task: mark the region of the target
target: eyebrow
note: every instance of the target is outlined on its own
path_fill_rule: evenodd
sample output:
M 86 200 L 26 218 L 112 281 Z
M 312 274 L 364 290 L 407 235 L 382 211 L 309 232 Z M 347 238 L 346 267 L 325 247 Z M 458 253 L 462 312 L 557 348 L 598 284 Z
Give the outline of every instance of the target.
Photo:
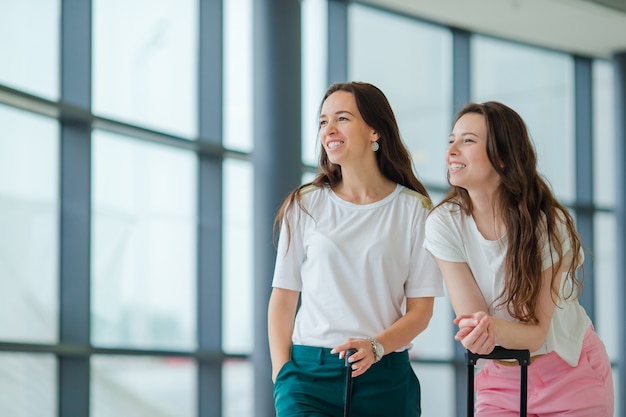
M 479 137 L 480 136 L 472 132 L 463 132 L 458 135 L 458 136 L 462 136 L 471 135 L 477 137 Z M 449 136 L 451 137 L 455 135 L 454 134 L 452 131 Z
M 340 110 L 334 113 L 335 115 L 346 114 L 350 114 L 348 115 L 354 116 L 350 111 L 344 110 Z M 318 117 L 322 118 L 327 117 L 325 114 L 322 114 Z

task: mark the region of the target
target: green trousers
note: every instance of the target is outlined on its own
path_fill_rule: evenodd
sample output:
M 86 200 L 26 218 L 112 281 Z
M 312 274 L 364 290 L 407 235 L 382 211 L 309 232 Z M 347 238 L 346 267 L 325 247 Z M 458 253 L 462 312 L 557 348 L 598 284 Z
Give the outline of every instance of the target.
M 347 369 L 343 359 L 339 359 L 337 354 L 330 354 L 330 349 L 297 345 L 292 346 L 291 360 L 282 367 L 276 379 L 274 390 L 274 398 L 277 417 L 323 416 L 328 417 L 342 417 L 344 413 Z M 354 417 L 419 417 L 421 413 L 419 382 L 411 366 L 407 351 L 387 354 L 364 374 L 352 379 L 352 393 L 350 405 L 350 414 Z

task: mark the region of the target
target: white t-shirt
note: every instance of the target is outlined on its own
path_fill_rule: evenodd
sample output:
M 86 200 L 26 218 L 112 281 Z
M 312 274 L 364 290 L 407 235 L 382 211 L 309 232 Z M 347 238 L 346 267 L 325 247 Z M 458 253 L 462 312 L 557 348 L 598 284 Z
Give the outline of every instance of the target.
M 445 261 L 467 263 L 490 309 L 489 315 L 514 320 L 508 313 L 505 306 L 494 309 L 493 303 L 502 292 L 505 276 L 505 259 L 507 240 L 506 236 L 496 241 L 486 240 L 479 231 L 472 216 L 465 215 L 456 204 L 447 203 L 433 210 L 426 223 L 426 231 L 425 248 L 438 258 Z M 542 347 L 532 354 L 546 353 L 554 351 L 572 366 L 576 366 L 581 352 L 584 335 L 591 323 L 583 307 L 574 299 L 564 300 L 564 296 L 570 294 L 571 284 L 569 280 L 562 279 L 560 298 L 554 312 L 546 339 Z M 570 241 L 564 224 L 560 222 L 559 227 L 564 254 L 570 249 Z M 553 264 L 549 247 L 546 242 L 542 251 L 542 265 L 544 270 Z M 578 263 L 582 263 L 584 256 L 582 249 L 578 257 Z M 556 254 L 554 262 L 559 259 Z
M 431 255 L 423 248 L 424 224 L 431 205 L 430 199 L 399 184 L 392 193 L 382 200 L 371 204 L 359 205 L 342 200 L 328 187 L 322 188 L 311 186 L 302 191 L 302 203 L 308 214 L 295 206 L 290 215 L 291 237 L 288 249 L 287 230 L 282 225 L 272 286 L 301 292 L 301 304 L 296 316 L 292 340 L 294 344 L 323 347 L 334 347 L 350 337 L 366 337 L 376 335 L 392 325 L 405 314 L 405 298 L 443 296 L 443 283 L 438 268 Z

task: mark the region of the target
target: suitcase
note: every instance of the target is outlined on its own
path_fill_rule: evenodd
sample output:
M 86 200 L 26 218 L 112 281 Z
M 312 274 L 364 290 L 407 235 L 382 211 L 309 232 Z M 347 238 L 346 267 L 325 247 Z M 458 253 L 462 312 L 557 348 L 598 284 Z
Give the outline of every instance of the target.
M 507 349 L 497 345 L 496 348 L 489 354 L 482 355 L 473 353 L 468 350 L 465 353 L 465 359 L 467 367 L 467 417 L 474 417 L 474 367 L 478 359 L 496 360 L 513 359 L 517 361 L 520 367 L 520 416 L 527 417 L 527 368 L 530 363 L 530 354 L 529 350 L 521 350 Z

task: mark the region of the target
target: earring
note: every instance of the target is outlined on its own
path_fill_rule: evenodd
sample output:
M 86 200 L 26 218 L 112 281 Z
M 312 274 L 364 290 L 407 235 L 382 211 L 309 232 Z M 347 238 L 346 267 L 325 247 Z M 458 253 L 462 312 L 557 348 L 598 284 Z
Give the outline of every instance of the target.
M 378 142 L 376 141 L 375 141 L 371 143 L 371 147 L 372 151 L 376 152 L 377 151 L 378 151 L 380 147 Z

